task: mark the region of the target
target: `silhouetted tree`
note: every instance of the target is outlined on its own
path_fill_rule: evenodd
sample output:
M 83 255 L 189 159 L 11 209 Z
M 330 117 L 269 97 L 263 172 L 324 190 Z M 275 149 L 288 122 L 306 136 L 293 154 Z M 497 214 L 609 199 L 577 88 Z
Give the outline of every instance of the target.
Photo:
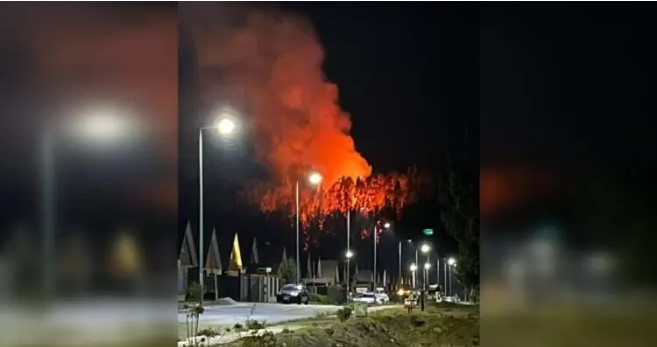
M 479 286 L 479 214 L 478 193 L 472 180 L 467 180 L 451 168 L 446 175 L 440 190 L 441 213 L 440 217 L 446 231 L 459 243 L 459 255 L 457 273 L 462 283 L 471 288 Z

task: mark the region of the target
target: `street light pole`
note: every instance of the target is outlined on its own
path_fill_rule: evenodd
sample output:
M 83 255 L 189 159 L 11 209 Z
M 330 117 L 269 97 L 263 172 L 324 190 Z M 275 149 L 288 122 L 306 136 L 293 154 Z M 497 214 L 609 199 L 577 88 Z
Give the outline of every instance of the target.
M 402 243 L 403 242 L 399 241 L 398 246 L 398 279 L 399 285 L 401 285 L 402 271 Z
M 440 275 L 439 277 L 440 265 L 439 256 L 437 256 L 436 263 L 437 280 L 437 283 L 440 287 Z
M 427 273 L 427 278 L 428 284 L 431 284 L 430 277 L 430 272 L 428 268 Z M 430 264 L 431 264 L 430 255 L 431 254 L 427 254 L 427 263 Z
M 350 246 L 350 210 L 347 210 L 347 214 L 346 218 L 347 222 L 347 251 L 351 253 Z M 350 256 L 348 256 L 347 259 L 347 274 L 346 278 L 347 284 L 347 293 L 351 292 L 350 291 Z
M 296 180 L 295 198 L 296 206 L 296 284 L 300 284 L 300 267 L 299 260 L 300 256 L 299 247 L 299 182 L 300 181 Z
M 447 265 L 448 261 L 446 260 L 445 259 L 444 266 L 444 292 L 446 297 L 448 296 L 447 285 Z
M 456 261 L 453 257 L 449 257 L 451 258 L 447 259 L 446 266 L 450 267 L 449 268 L 449 273 L 447 273 L 447 267 L 446 270 L 446 277 L 449 276 L 449 293 L 451 296 L 452 288 L 451 279 L 452 275 L 451 273 L 453 265 L 454 266 L 456 266 Z
M 452 268 L 450 265 L 448 268 L 448 274 L 449 284 L 450 296 L 452 293 Z
M 295 194 L 296 216 L 296 284 L 300 284 L 300 259 L 299 236 L 299 220 L 300 216 L 299 195 L 299 181 L 297 178 L 295 186 Z M 307 178 L 309 183 L 313 185 L 319 185 L 322 180 L 322 176 L 317 172 L 310 172 Z
M 203 205 L 203 127 L 199 131 L 199 265 L 198 263 L 199 269 L 200 303 L 201 307 L 203 305 L 204 287 L 204 276 L 203 253 L 203 224 L 204 220 L 203 213 L 204 208 Z
M 376 289 L 377 281 L 377 236 L 376 221 L 373 228 L 374 252 L 373 260 L 374 262 L 373 269 L 374 267 L 373 291 L 377 290 Z
M 415 263 L 418 264 L 419 264 L 418 249 L 416 244 L 415 255 Z
M 412 283 L 414 289 L 416 286 L 416 275 L 417 265 L 415 264 L 411 264 L 410 268 L 412 275 Z
M 202 307 L 204 292 L 204 264 L 203 260 L 204 238 L 204 216 L 203 193 L 203 130 L 212 129 L 219 131 L 220 134 L 225 135 L 232 133 L 235 129 L 236 125 L 231 119 L 225 117 L 217 122 L 216 126 L 212 127 L 201 127 L 199 130 L 199 253 L 199 264 L 198 262 L 199 270 L 200 304 Z

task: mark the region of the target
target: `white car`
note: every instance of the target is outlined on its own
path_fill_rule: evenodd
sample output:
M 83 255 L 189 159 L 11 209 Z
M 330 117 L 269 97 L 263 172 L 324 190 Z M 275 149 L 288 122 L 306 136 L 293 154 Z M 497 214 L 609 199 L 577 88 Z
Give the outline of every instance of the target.
M 390 300 L 388 294 L 386 293 L 381 289 L 382 290 L 377 289 L 377 290 L 375 293 L 375 297 L 376 297 L 378 302 L 376 303 L 383 304 L 388 303 Z
M 379 304 L 380 303 L 378 299 L 375 294 L 370 292 L 371 293 L 366 293 L 358 295 L 359 294 L 355 295 L 352 301 L 358 303 L 362 303 L 366 304 L 371 305 Z

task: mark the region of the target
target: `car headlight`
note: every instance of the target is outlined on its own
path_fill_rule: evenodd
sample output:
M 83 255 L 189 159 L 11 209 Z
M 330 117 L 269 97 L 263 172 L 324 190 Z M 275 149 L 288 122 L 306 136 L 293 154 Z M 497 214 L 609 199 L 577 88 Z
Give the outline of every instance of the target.
M 289 295 L 294 296 L 298 296 L 299 294 L 299 292 L 295 291 L 289 293 L 291 294 Z

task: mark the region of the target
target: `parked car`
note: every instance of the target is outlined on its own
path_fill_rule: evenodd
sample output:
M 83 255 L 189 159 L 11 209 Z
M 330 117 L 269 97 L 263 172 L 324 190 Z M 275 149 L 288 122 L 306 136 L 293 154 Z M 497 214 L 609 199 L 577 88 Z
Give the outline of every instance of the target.
M 389 302 L 390 300 L 388 294 L 386 293 L 385 292 L 383 288 L 377 288 L 376 292 L 375 290 L 375 295 L 377 299 L 379 304 L 384 304 Z
M 369 292 L 368 293 L 358 294 L 356 294 L 352 300 L 353 302 L 366 304 L 371 305 L 379 304 L 380 303 L 375 294 L 376 293 Z
M 277 303 L 292 303 L 303 304 L 307 305 L 309 301 L 309 295 L 304 285 L 296 284 L 285 284 L 277 294 Z

